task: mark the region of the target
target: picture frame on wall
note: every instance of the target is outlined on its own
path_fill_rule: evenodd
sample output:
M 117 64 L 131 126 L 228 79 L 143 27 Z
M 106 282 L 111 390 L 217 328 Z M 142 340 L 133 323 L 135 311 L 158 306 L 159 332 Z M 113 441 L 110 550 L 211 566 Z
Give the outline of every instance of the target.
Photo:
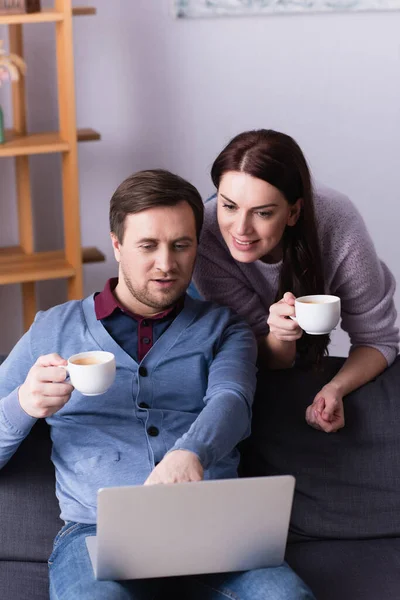
M 383 11 L 400 9 L 400 0 L 173 0 L 173 13 L 178 18 L 183 18 L 237 16 L 253 16 L 277 14 L 328 12 L 326 13 L 339 12 Z

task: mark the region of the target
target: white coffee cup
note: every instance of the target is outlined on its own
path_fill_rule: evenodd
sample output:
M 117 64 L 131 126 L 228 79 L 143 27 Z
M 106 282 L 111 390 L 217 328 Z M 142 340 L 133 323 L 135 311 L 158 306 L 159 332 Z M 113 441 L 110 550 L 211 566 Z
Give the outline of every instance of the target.
M 64 367 L 69 375 L 70 380 L 75 389 L 84 395 L 91 396 L 102 394 L 108 390 L 114 382 L 116 371 L 115 355 L 110 352 L 102 351 L 89 351 L 72 355 L 68 360 L 68 366 Z
M 339 323 L 341 312 L 341 303 L 339 297 L 331 295 L 310 295 L 300 297 L 295 300 L 295 317 L 292 317 L 306 333 L 313 335 L 321 335 L 330 333 Z

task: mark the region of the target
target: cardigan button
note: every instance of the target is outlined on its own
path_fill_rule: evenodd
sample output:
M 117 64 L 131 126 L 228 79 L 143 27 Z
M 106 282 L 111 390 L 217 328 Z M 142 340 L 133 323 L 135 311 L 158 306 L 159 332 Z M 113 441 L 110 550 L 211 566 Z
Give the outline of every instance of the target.
M 141 366 L 140 365 L 138 372 L 140 376 L 145 377 L 148 375 L 147 369 L 145 367 Z
M 150 426 L 147 430 L 148 434 L 153 437 L 155 437 L 159 435 L 159 430 L 158 428 L 154 426 Z

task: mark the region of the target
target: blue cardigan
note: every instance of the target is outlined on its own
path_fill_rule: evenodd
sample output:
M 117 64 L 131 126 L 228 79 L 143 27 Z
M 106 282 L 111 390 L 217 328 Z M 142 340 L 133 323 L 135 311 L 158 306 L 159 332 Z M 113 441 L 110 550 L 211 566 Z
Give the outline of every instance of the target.
M 249 327 L 229 309 L 186 296 L 184 308 L 139 364 L 132 359 L 112 338 L 95 315 L 93 295 L 82 301 L 72 301 L 37 314 L 31 329 L 22 337 L 0 369 L 0 468 L 9 460 L 36 421 L 22 410 L 18 400 L 18 388 L 39 356 L 55 352 L 66 358 L 77 352 L 101 349 L 113 352 L 116 358 L 117 372 L 114 384 L 105 394 L 93 397 L 85 396 L 74 390 L 69 401 L 60 411 L 48 418 L 53 442 L 52 458 L 56 472 L 56 492 L 60 505 L 62 519 L 86 523 L 96 523 L 97 490 L 101 487 L 142 484 L 167 451 L 184 448 L 197 454 L 205 470 L 205 478 L 228 478 L 237 476 L 238 453 L 234 446 L 250 432 L 251 409 L 256 379 L 256 341 Z M 143 402 L 149 408 L 140 408 Z

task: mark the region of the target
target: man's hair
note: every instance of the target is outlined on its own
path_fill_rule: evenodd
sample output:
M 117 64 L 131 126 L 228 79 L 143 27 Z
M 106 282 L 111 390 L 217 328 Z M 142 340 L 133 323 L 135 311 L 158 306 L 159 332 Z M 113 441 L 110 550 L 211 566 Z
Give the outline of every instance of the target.
M 119 242 L 123 243 L 125 227 L 125 220 L 128 215 L 138 213 L 155 207 L 172 206 L 184 201 L 190 205 L 195 218 L 197 239 L 199 239 L 204 217 L 204 206 L 198 190 L 190 183 L 181 177 L 166 170 L 156 169 L 140 171 L 130 176 L 119 185 L 111 198 L 109 215 L 110 231 L 115 234 Z

